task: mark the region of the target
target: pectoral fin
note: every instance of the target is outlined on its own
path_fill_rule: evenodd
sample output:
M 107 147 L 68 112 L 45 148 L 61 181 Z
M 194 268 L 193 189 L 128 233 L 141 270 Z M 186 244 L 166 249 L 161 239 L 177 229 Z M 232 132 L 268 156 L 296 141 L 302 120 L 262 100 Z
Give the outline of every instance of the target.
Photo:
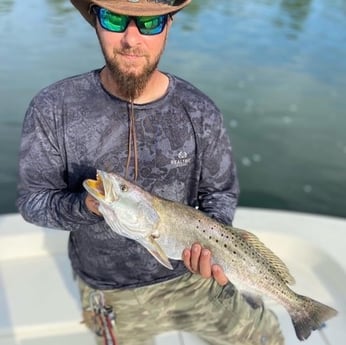
M 173 268 L 167 256 L 163 250 L 152 236 L 150 236 L 139 242 L 153 255 L 155 259 L 168 269 L 173 270 Z

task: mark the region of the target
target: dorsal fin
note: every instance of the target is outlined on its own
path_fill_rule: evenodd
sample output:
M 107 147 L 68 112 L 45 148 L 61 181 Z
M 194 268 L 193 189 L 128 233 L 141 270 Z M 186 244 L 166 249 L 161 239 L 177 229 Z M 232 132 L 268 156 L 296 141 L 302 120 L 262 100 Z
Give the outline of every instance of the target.
M 295 279 L 290 273 L 288 268 L 284 262 L 271 250 L 262 242 L 261 242 L 257 236 L 250 232 L 241 229 L 233 228 L 238 235 L 245 241 L 255 248 L 260 255 L 266 259 L 271 266 L 280 277 L 282 279 L 288 284 L 291 285 L 295 283 Z

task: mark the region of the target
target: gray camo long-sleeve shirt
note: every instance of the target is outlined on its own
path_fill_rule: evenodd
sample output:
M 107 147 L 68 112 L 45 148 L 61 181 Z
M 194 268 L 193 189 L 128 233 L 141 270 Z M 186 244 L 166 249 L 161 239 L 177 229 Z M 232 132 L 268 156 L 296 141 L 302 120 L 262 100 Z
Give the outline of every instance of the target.
M 101 85 L 99 74 L 100 69 L 57 82 L 38 93 L 31 102 L 24 119 L 20 152 L 18 193 L 17 206 L 24 219 L 40 226 L 70 231 L 69 242 L 69 255 L 73 269 L 82 279 L 94 288 L 105 289 L 142 286 L 170 279 L 185 273 L 186 269 L 181 261 L 172 261 L 173 271 L 167 269 L 157 262 L 142 246 L 111 231 L 102 218 L 92 214 L 87 210 L 84 202 L 86 195 L 81 183 L 87 178 L 95 178 L 96 169 L 125 174 L 128 142 L 128 103 L 108 93 Z M 222 122 L 222 115 L 215 105 L 207 96 L 187 82 L 172 75 L 168 75 L 170 80 L 167 92 L 162 98 L 148 104 L 134 105 L 139 163 L 139 175 L 137 183 L 147 190 L 160 196 L 196 207 L 222 222 L 230 224 L 236 207 L 239 191 L 238 182 L 229 139 Z M 129 171 L 133 174 L 133 163 Z

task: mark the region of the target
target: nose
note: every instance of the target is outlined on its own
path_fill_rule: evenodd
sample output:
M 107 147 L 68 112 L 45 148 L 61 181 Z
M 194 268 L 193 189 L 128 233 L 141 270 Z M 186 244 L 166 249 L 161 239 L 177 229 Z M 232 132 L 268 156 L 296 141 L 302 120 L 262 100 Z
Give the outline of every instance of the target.
M 131 19 L 125 31 L 124 30 L 122 41 L 127 44 L 127 45 L 132 46 L 136 45 L 141 38 L 141 34 L 138 29 L 134 20 L 132 19 Z

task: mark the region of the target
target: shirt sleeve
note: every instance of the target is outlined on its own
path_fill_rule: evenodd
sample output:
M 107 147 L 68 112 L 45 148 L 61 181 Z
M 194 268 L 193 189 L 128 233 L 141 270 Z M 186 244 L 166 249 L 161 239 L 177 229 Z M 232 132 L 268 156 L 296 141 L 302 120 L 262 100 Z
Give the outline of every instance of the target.
M 95 224 L 104 220 L 100 217 L 95 215 L 88 211 L 85 204 L 86 191 L 71 192 L 68 186 L 66 167 L 63 155 L 63 145 L 59 135 L 62 129 L 57 125 L 56 116 L 57 110 L 48 100 L 41 96 L 38 102 L 33 100 L 29 106 L 24 119 L 19 154 L 17 208 L 25 220 L 36 225 L 67 230 L 80 230 L 86 225 Z
M 237 172 L 231 144 L 228 134 L 223 124 L 221 112 L 217 111 L 213 114 L 208 114 L 208 118 L 204 126 L 204 142 L 203 146 L 201 172 L 198 196 L 199 209 L 222 223 L 231 225 L 232 223 L 238 200 L 239 194 L 239 184 L 237 176 Z

